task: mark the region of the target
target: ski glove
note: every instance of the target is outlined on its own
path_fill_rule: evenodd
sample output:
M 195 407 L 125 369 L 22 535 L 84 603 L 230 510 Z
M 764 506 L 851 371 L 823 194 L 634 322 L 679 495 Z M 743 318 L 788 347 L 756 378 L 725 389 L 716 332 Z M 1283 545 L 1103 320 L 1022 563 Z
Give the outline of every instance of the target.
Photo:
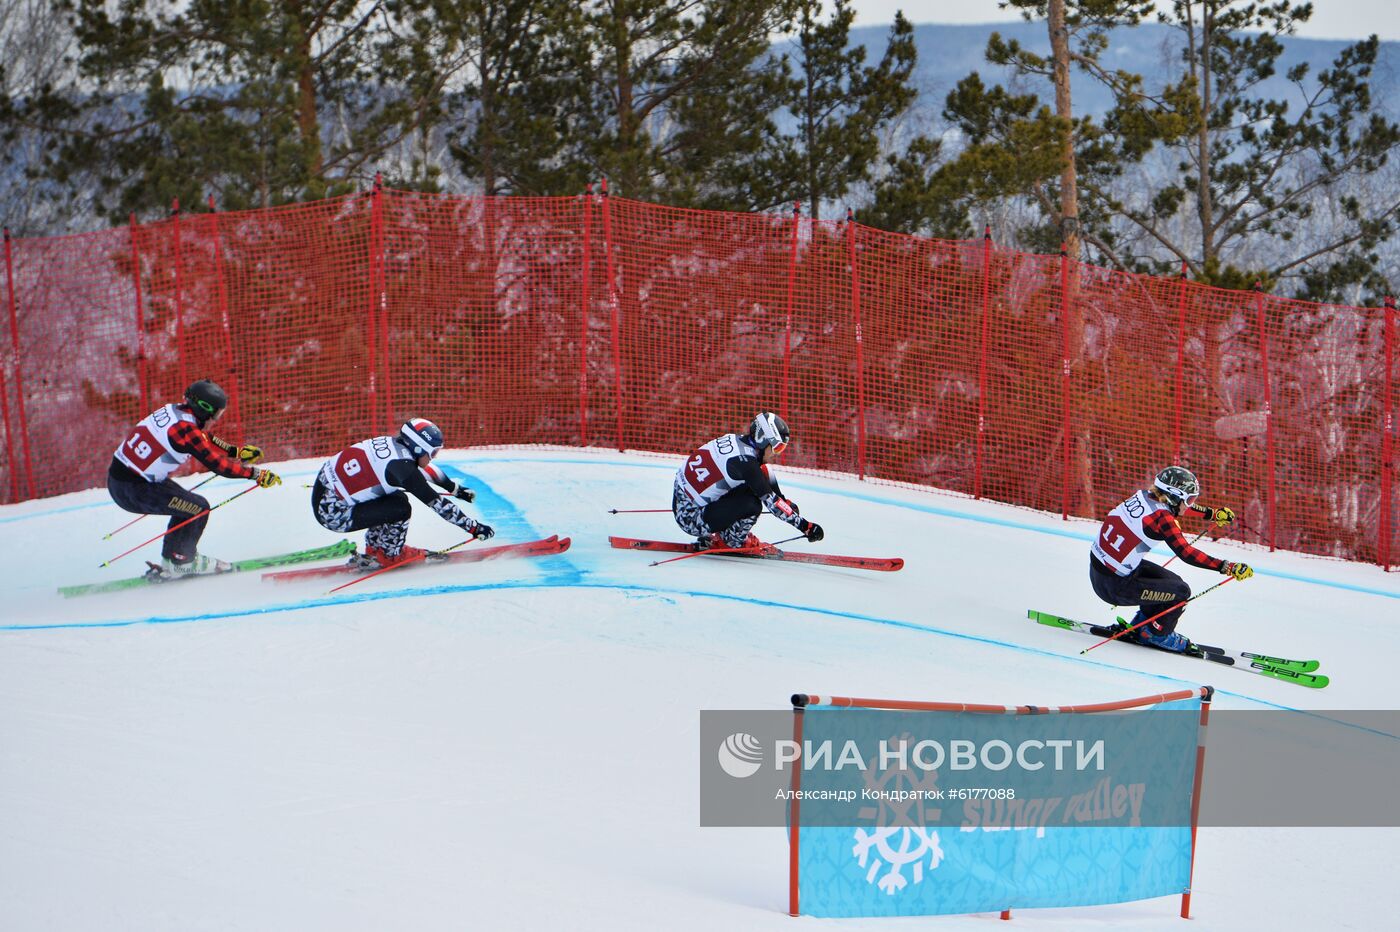
M 267 469 L 254 467 L 254 474 L 253 478 L 259 487 L 264 488 L 268 488 L 282 484 L 282 478 L 275 473 Z
M 805 527 L 801 528 L 808 541 L 814 543 L 820 541 L 824 538 L 824 531 L 820 525 L 809 521 L 804 521 Z
M 1207 510 L 1206 517 L 1220 527 L 1224 527 L 1230 524 L 1234 521 L 1235 517 L 1233 510 L 1227 507 L 1220 507 Z
M 235 452 L 238 459 L 242 463 L 251 465 L 263 457 L 263 452 L 260 447 L 250 444 L 246 444 L 237 448 Z
M 1252 577 L 1255 574 L 1251 567 L 1244 563 L 1226 562 L 1223 568 L 1223 573 L 1232 577 L 1237 580 L 1242 581 Z
M 474 491 L 454 479 L 448 493 L 453 497 L 469 503 L 474 501 L 475 497 Z
M 472 531 L 474 538 L 480 540 L 488 540 L 494 537 L 494 529 L 488 525 L 478 522 L 474 522 L 474 527 Z

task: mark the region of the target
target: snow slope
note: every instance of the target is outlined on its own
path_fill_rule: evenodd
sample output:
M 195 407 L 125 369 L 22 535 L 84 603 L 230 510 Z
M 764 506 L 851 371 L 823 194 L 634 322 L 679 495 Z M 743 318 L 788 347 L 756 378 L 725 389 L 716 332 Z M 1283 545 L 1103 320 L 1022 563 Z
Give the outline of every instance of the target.
M 1006 703 L 1069 704 L 1129 697 L 1202 682 L 1218 687 L 1217 708 L 1395 709 L 1400 690 L 1385 669 L 1400 660 L 1400 578 L 1374 568 L 1220 543 L 1208 551 L 1255 564 L 1259 574 L 1194 603 L 1181 629 L 1199 640 L 1322 660 L 1334 684 L 1320 692 L 1116 644 L 1078 657 L 1089 641 L 1027 622 L 1028 606 L 1093 620 L 1110 616 L 1088 588 L 1085 550 L 1094 525 L 992 503 L 779 469 L 785 490 L 829 532 L 819 550 L 906 558 L 901 574 L 698 558 L 651 569 L 646 555 L 609 549 L 607 534 L 678 538 L 668 514 L 608 515 L 607 508 L 666 507 L 675 463 L 668 458 L 577 450 L 450 451 L 438 460 L 481 492 L 475 509 L 507 542 L 559 532 L 575 544 L 559 557 L 396 571 L 327 597 L 325 581 L 271 586 L 252 574 L 81 599 L 59 599 L 55 586 L 134 574 L 155 545 L 102 571 L 98 563 L 160 530 L 151 519 L 104 543 L 100 536 L 129 519 L 98 490 L 0 508 L 4 565 L 12 569 L 0 615 L 0 929 L 785 929 L 817 922 L 786 917 L 786 844 L 782 830 L 698 828 L 698 710 L 785 707 L 792 692 Z M 1400 832 L 1392 829 L 1203 829 L 1197 862 L 1194 929 L 1275 928 L 1257 903 L 1286 901 L 1291 925 L 1371 930 L 1400 911 L 1393 870 Z M 335 541 L 310 515 L 307 488 L 317 462 L 279 464 L 285 485 L 246 496 L 213 516 L 202 549 L 229 560 Z M 1017 911 L 1017 928 L 1177 928 L 1176 898 L 1085 909 Z M 989 916 L 839 921 L 841 928 L 985 928 Z M 460 533 L 418 506 L 410 540 L 430 547 L 456 543 Z M 219 502 L 245 485 L 219 479 L 202 490 Z M 788 528 L 765 517 L 758 531 L 775 540 Z M 1186 568 L 1198 590 L 1220 578 Z

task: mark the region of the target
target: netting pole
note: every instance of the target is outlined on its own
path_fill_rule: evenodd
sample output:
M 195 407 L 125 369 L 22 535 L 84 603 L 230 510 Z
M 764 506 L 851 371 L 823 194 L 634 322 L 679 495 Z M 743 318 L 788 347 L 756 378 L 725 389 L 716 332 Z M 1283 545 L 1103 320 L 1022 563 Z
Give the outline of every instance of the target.
M 15 502 L 19 500 L 18 473 L 15 460 L 8 394 L 8 381 L 4 374 L 5 367 L 0 364 L 0 411 L 3 415 L 6 449 L 6 466 L 9 474 L 10 484 L 10 491 L 9 502 Z M 9 232 L 7 227 L 4 234 L 8 270 Z
M 1060 319 L 1062 334 L 1062 393 L 1063 397 L 1062 420 L 1062 520 L 1068 519 L 1069 479 L 1071 468 L 1071 411 L 1070 406 L 1071 384 L 1069 336 L 1068 277 L 1068 258 L 1066 246 L 1062 242 L 1060 252 Z
M 1174 445 L 1172 462 L 1180 464 L 1182 452 L 1182 433 L 1184 410 L 1184 360 L 1187 278 L 1187 263 L 1182 259 L 1178 295 L 1178 325 L 1177 360 L 1175 378 L 1175 394 Z
M 590 181 L 586 187 L 584 198 L 581 274 L 581 309 L 579 383 L 579 418 L 580 446 L 588 447 L 587 412 L 587 374 L 590 312 L 591 218 L 593 195 L 593 185 Z
M 800 797 L 802 761 L 803 719 L 807 697 L 798 693 L 792 697 L 793 711 L 793 740 L 798 755 L 793 764 L 791 787 L 793 791 L 789 809 L 789 915 L 796 918 L 800 913 L 799 883 L 800 847 Z
M 389 336 L 387 292 L 386 227 L 384 204 L 385 200 L 381 173 L 376 174 L 372 221 L 374 249 L 374 259 L 377 269 L 375 300 L 379 330 L 378 344 L 382 349 L 382 377 L 384 392 L 384 429 L 392 429 L 395 419 L 392 383 L 391 349 Z
M 209 216 L 213 234 L 214 260 L 217 295 L 223 328 L 225 352 L 229 362 L 229 375 L 230 379 L 229 404 L 233 433 L 241 442 L 246 439 L 242 427 L 239 403 L 240 391 L 237 360 L 232 341 L 226 278 L 220 241 L 220 234 L 217 213 L 212 193 L 208 197 Z
M 145 341 L 144 310 L 142 294 L 142 274 L 135 213 L 131 212 L 129 216 L 130 241 L 135 301 L 134 305 L 137 345 L 137 357 L 141 404 L 140 412 L 150 411 L 149 396 L 149 377 Z
M 1267 334 L 1264 310 L 1263 287 L 1261 282 L 1256 282 L 1254 287 L 1258 326 L 1266 424 L 1266 461 L 1268 474 L 1267 483 L 1268 498 L 1267 503 L 1268 540 L 1271 553 L 1275 549 L 1276 472 L 1274 431 L 1272 418 L 1270 377 Z
M 26 485 L 29 499 L 37 498 L 33 477 L 24 398 L 24 384 L 22 370 L 22 358 L 18 335 L 17 314 L 13 275 L 11 236 L 7 226 L 4 230 L 4 250 L 8 299 L 8 314 L 11 332 L 11 340 L 14 359 L 14 378 L 16 385 L 16 411 L 21 442 Z M 12 457 L 11 462 L 12 477 L 14 472 Z
M 983 253 L 982 314 L 979 351 L 978 416 L 976 439 L 974 490 L 974 499 L 982 498 L 983 461 L 986 415 L 987 380 L 989 359 L 988 338 L 990 307 L 990 286 L 992 251 L 992 241 L 990 224 L 984 226 Z
M 857 232 L 852 210 L 848 208 L 846 221 L 851 274 L 852 304 L 855 322 L 855 342 L 858 428 L 857 448 L 858 462 L 858 478 L 863 481 L 866 471 L 866 450 L 865 389 L 863 351 L 863 326 L 860 296 L 860 283 L 856 244 Z
M 790 421 L 790 376 L 792 323 L 799 231 L 801 216 L 801 202 L 794 202 L 792 210 L 792 231 L 787 283 L 781 400 L 781 414 L 784 419 Z
M 1189 919 L 1191 887 L 1193 881 L 1202 787 L 1205 762 L 1208 720 L 1213 696 L 1213 686 L 1200 687 L 1201 701 L 1196 759 L 1193 783 L 1191 809 L 1190 850 L 1187 888 L 1182 895 L 1180 915 L 1182 919 Z
M 611 205 L 607 177 L 601 180 L 601 194 L 603 206 L 603 222 L 607 263 L 607 284 L 611 323 L 611 338 L 614 372 L 615 446 L 620 452 L 624 450 L 623 372 L 620 341 L 621 313 L 619 296 L 616 282 L 611 217 Z
M 1392 393 L 1394 348 L 1394 322 L 1396 311 L 1396 299 L 1388 295 L 1384 300 L 1383 319 L 1384 356 L 1381 477 L 1381 509 L 1379 558 L 1384 571 L 1388 572 L 1391 564 L 1390 547 L 1393 534 L 1392 521 L 1393 507 L 1392 494 L 1392 475 L 1394 471 L 1394 413 Z
M 3 414 L 6 450 L 6 466 L 9 474 L 10 484 L 10 492 L 8 502 L 16 502 L 19 498 L 18 479 L 14 454 L 8 395 L 8 382 L 4 374 L 4 366 L 0 364 L 0 410 Z
M 190 384 L 187 375 L 187 365 L 183 313 L 182 284 L 182 242 L 179 201 L 177 196 L 172 202 L 175 271 L 175 302 L 179 382 L 178 390 L 182 392 Z
M 370 225 L 368 249 L 369 285 L 369 299 L 366 310 L 367 387 L 368 393 L 368 430 L 375 432 L 381 429 L 379 422 L 380 411 L 378 397 L 378 353 L 377 344 L 378 328 L 376 307 L 378 264 L 374 241 L 375 231 L 375 218 L 377 214 L 380 195 L 380 176 L 377 172 L 370 196 Z

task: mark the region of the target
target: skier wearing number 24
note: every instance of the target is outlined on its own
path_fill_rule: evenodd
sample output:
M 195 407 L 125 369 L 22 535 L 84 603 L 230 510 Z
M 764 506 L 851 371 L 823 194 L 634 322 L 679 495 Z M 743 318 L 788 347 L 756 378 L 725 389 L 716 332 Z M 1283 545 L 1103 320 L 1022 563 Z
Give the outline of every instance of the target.
M 800 516 L 796 505 L 784 497 L 776 481 L 768 473 L 767 465 L 786 449 L 791 436 L 787 425 L 777 414 L 766 412 L 756 415 L 747 434 L 728 433 L 701 446 L 686 462 L 675 476 L 672 512 L 681 529 L 697 538 L 697 549 L 772 548 L 750 533 L 764 508 L 802 533 L 810 542 L 822 541 L 824 534 L 821 526 Z
M 352 557 L 351 566 L 369 570 L 428 555 L 426 551 L 405 545 L 411 510 L 406 492 L 432 508 L 440 517 L 472 534 L 475 539 L 490 539 L 494 529 L 467 516 L 450 499 L 472 502 L 474 491 L 449 478 L 431 462 L 444 446 L 443 432 L 431 421 L 414 417 L 403 424 L 396 436 L 377 436 L 347 447 L 323 465 L 310 495 L 313 512 L 323 528 L 343 533 L 366 529 L 365 552 Z M 449 493 L 442 496 L 428 484 L 428 479 Z
M 1089 577 L 1095 593 L 1108 604 L 1140 606 L 1131 626 L 1191 597 L 1191 588 L 1180 576 L 1161 565 L 1142 559 L 1155 541 L 1164 541 L 1176 555 L 1189 564 L 1244 580 L 1254 575 L 1248 564 L 1228 562 L 1205 554 L 1187 542 L 1177 521 L 1185 507 L 1224 527 L 1235 519 L 1231 508 L 1213 508 L 1196 504 L 1201 489 L 1194 473 L 1180 466 L 1169 466 L 1158 474 L 1151 488 L 1139 491 L 1109 512 L 1091 548 Z M 1145 644 L 1180 653 L 1192 652 L 1192 643 L 1174 630 L 1184 609 L 1184 604 L 1125 636 Z
M 227 406 L 227 395 L 217 383 L 201 379 L 188 386 L 183 402 L 164 405 L 139 422 L 115 452 L 108 473 L 108 491 L 115 503 L 130 513 L 170 515 L 169 528 L 180 528 L 165 535 L 162 546 L 162 565 L 151 573 L 166 579 L 228 571 L 231 565 L 197 552 L 197 545 L 208 521 L 209 501 L 176 483 L 169 477 L 192 457 L 213 472 L 229 478 L 253 479 L 263 488 L 281 484 L 281 478 L 271 471 L 251 465 L 263 456 L 260 448 L 250 444 L 239 446 L 213 436 L 212 427 Z

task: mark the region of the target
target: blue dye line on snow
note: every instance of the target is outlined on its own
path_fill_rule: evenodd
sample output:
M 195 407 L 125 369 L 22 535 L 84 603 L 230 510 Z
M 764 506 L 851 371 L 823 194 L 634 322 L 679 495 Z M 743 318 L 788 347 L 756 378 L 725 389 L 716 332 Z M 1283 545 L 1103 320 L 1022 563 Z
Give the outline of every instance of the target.
M 180 616 L 158 616 L 121 620 L 89 622 L 70 622 L 34 625 L 0 625 L 0 632 L 130 627 L 140 625 L 177 624 L 286 613 L 319 608 L 403 598 L 416 598 L 495 590 L 571 588 L 609 590 L 665 597 L 673 595 L 741 602 L 765 608 L 774 608 L 881 625 L 947 637 L 1063 661 L 1087 664 L 1105 669 L 1178 684 L 1194 684 L 1176 677 L 1121 667 L 1107 663 L 982 636 L 953 631 L 903 620 L 736 595 L 683 589 L 671 589 L 598 581 L 594 583 L 581 578 L 574 582 L 560 583 L 517 580 L 492 583 L 445 585 L 325 597 L 289 603 Z M 1335 721 L 1316 711 L 1293 707 L 1216 687 L 1216 692 L 1272 708 Z M 1399 741 L 1399 735 L 1344 722 L 1335 723 Z
M 1064 528 L 1058 528 L 958 511 L 950 508 L 903 501 L 857 490 L 844 488 L 839 492 L 794 480 L 786 483 L 791 487 L 820 494 L 837 494 L 845 498 L 959 520 L 1078 540 L 1088 544 L 1093 536 Z M 674 472 L 671 464 L 563 457 L 480 456 L 471 458 L 471 465 L 541 463 L 596 466 L 604 465 Z M 1400 599 L 1400 589 L 1390 590 L 1265 569 L 1255 568 L 1256 575 L 1396 599 Z M 25 515 L 0 518 L 0 524 L 93 508 L 111 506 L 110 501 L 68 506 Z M 443 469 L 459 478 L 467 475 L 454 467 L 443 462 Z M 301 477 L 314 475 L 318 470 L 287 474 L 283 477 Z
M 471 488 L 475 493 L 474 504 L 491 519 L 485 522 L 491 525 L 498 535 L 507 539 L 530 540 L 538 539 L 543 535 L 526 520 L 520 509 L 481 479 L 447 463 L 439 463 L 439 467 L 450 477 Z M 545 570 L 546 577 L 552 584 L 567 585 L 578 583 L 582 578 L 581 570 L 565 556 L 561 554 L 542 559 L 540 564 Z

